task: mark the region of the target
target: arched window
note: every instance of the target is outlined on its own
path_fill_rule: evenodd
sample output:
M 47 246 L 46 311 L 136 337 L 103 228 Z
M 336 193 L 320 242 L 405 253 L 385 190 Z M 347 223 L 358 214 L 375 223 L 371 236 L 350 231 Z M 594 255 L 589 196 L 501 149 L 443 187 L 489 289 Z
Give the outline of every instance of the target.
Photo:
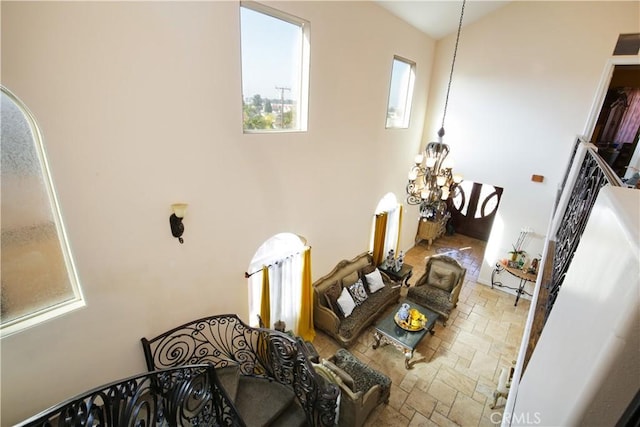
M 301 303 L 303 299 L 303 279 L 305 266 L 304 257 L 305 251 L 309 250 L 304 239 L 294 233 L 281 233 L 271 237 L 260 246 L 253 257 L 249 266 L 249 302 L 250 324 L 254 326 L 258 324 L 258 316 L 261 312 L 261 304 L 263 300 L 263 267 L 267 267 L 269 283 L 269 304 L 270 320 L 265 326 L 271 328 L 278 321 L 285 322 L 287 328 L 297 335 L 301 311 Z M 306 286 L 310 288 L 310 282 Z M 262 319 L 267 323 L 267 319 Z
M 2 244 L 1 259 L 1 335 L 5 336 L 84 305 L 75 270 L 70 253 L 45 155 L 41 134 L 33 116 L 22 102 L 6 88 L 2 87 L 1 110 L 1 240 Z
M 376 238 L 383 237 L 381 249 L 381 261 L 392 248 L 397 253 L 398 249 L 402 218 L 403 207 L 401 203 L 398 203 L 396 196 L 390 192 L 385 195 L 379 202 L 376 208 L 372 224 L 372 228 L 370 244 L 370 251 L 374 253 Z M 376 228 L 376 223 L 380 223 L 380 216 L 384 216 L 383 222 L 385 226 Z M 382 231 L 383 236 L 375 236 Z

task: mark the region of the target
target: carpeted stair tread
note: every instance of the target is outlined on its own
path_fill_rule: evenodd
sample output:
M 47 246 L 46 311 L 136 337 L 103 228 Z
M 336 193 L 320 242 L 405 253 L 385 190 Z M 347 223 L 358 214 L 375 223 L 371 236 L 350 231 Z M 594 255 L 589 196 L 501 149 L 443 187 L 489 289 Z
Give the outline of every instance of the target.
M 221 384 L 227 393 L 227 394 L 232 401 L 235 401 L 236 399 L 239 382 L 240 375 L 238 366 L 227 366 L 229 367 L 220 368 L 216 369 L 216 373 Z
M 299 406 L 295 400 L 286 408 L 286 409 L 271 425 L 271 427 L 302 427 L 307 426 L 306 417 L 304 410 Z
M 241 417 L 247 426 L 255 427 L 270 426 L 293 402 L 295 397 L 291 389 L 279 383 L 266 379 L 244 376 L 240 377 L 235 405 Z

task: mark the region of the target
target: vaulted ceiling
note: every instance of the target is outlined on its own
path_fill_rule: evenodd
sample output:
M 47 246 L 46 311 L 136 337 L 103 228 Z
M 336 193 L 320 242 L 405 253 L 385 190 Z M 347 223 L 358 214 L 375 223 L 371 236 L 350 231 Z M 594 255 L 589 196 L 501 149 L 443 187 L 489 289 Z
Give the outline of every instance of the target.
M 458 26 L 462 4 L 462 0 L 436 0 L 390 1 L 376 0 L 375 2 L 392 13 L 433 38 L 438 39 L 456 31 Z M 464 13 L 463 26 L 467 25 L 500 8 L 511 2 L 507 0 L 490 1 L 478 0 L 467 0 Z

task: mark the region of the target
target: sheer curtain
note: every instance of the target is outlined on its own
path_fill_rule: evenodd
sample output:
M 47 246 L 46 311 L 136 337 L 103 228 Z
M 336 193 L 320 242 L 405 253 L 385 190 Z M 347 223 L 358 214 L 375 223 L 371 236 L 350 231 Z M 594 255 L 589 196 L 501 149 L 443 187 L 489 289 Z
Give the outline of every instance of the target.
M 397 255 L 398 252 L 398 248 L 400 228 L 401 223 L 402 205 L 397 204 L 387 211 L 387 221 L 384 245 L 384 255 L 386 255 L 392 248 Z
M 301 299 L 303 258 L 306 244 L 299 236 L 291 233 L 282 233 L 272 237 L 263 243 L 254 256 L 249 266 L 249 272 L 253 274 L 248 278 L 249 294 L 249 325 L 258 326 L 258 316 L 261 312 L 263 280 L 264 271 L 268 272 L 269 296 L 269 312 L 270 324 L 266 324 L 266 319 L 262 318 L 266 327 L 271 328 L 276 321 L 281 320 L 285 322 L 287 329 L 296 331 L 299 319 Z M 263 269 L 263 265 L 268 267 Z
M 392 248 L 397 255 L 399 246 L 399 239 L 402 223 L 403 206 L 397 200 L 393 193 L 388 193 L 379 201 L 372 223 L 372 228 L 370 246 L 370 251 L 373 253 L 374 261 L 381 263 Z

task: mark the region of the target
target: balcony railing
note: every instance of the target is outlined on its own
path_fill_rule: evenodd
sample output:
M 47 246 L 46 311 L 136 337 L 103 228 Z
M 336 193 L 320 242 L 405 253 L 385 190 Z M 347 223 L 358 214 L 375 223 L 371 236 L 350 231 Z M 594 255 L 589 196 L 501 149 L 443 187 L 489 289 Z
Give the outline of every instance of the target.
M 519 382 L 541 334 L 545 323 L 561 290 L 563 282 L 581 238 L 600 189 L 607 185 L 614 186 L 623 186 L 621 181 L 606 162 L 598 154 L 595 145 L 585 142 L 582 138 L 578 138 L 575 145 L 566 171 L 559 189 L 543 251 L 543 262 L 535 287 L 512 382 L 508 399 L 504 411 L 505 415 L 513 413 Z M 502 426 L 509 426 L 511 422 L 510 418 L 505 416 L 502 421 Z

